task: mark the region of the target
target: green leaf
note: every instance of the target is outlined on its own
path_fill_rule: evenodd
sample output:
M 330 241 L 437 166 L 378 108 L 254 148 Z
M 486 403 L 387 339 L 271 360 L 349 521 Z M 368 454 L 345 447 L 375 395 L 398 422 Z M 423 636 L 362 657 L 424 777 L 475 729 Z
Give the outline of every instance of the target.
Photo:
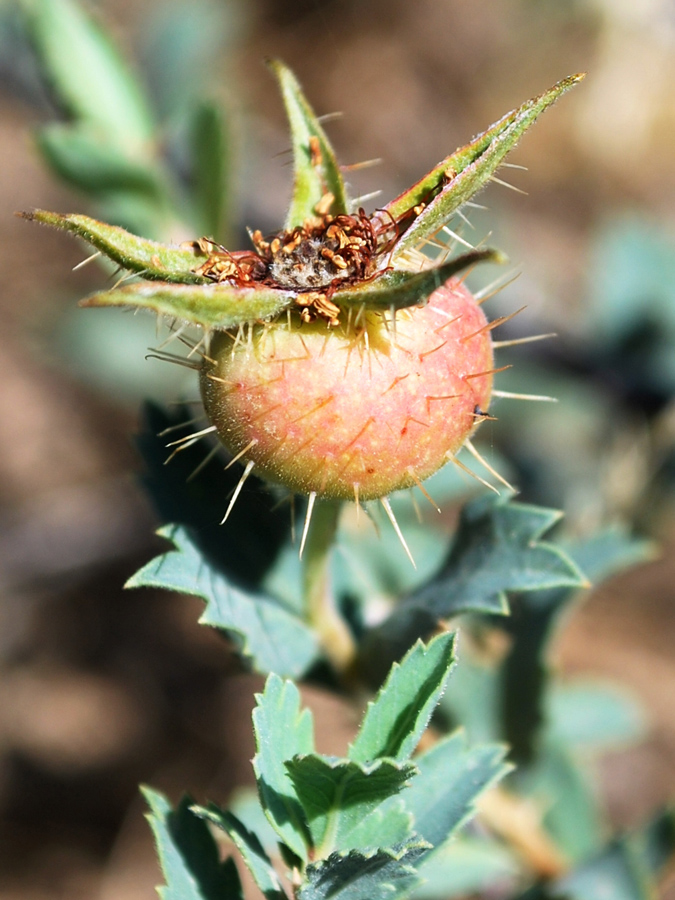
M 292 304 L 296 295 L 290 292 L 269 288 L 242 288 L 219 284 L 198 285 L 158 283 L 151 284 L 139 283 L 95 294 L 81 301 L 80 305 L 85 307 L 100 306 L 119 306 L 145 309 L 203 327 L 224 330 L 246 323 L 264 321 L 276 316 Z
M 672 811 L 658 814 L 646 827 L 613 842 L 593 859 L 583 864 L 577 869 L 554 884 L 553 891 L 556 895 L 568 897 L 572 900 L 651 900 L 658 895 L 658 880 L 667 864 L 672 861 L 675 850 L 675 823 Z
M 208 280 L 192 271 L 206 260 L 205 256 L 196 255 L 194 251 L 170 247 L 154 241 L 138 237 L 117 226 L 110 225 L 80 214 L 60 214 L 39 209 L 29 213 L 21 213 L 22 217 L 30 221 L 36 221 L 77 235 L 120 266 L 149 280 L 182 283 L 203 284 Z M 84 300 L 85 305 L 91 301 Z M 114 296 L 115 292 L 107 292 Z
M 547 693 L 549 731 L 567 745 L 575 748 L 592 750 L 596 752 L 633 743 L 644 737 L 646 730 L 645 714 L 637 701 L 615 686 L 583 681 L 567 684 L 556 684 Z
M 482 497 L 466 505 L 463 511 L 455 541 L 441 570 L 433 581 L 408 598 L 405 605 L 423 608 L 440 620 L 467 611 L 508 615 L 507 592 L 524 592 L 545 590 L 556 587 L 587 587 L 586 580 L 570 557 L 560 547 L 539 540 L 562 516 L 558 511 L 513 502 L 503 497 Z
M 439 230 L 459 207 L 477 193 L 488 181 L 525 132 L 532 126 L 540 114 L 585 76 L 578 74 L 562 80 L 540 96 L 528 101 L 505 116 L 469 144 L 447 157 L 414 186 L 389 203 L 384 209 L 385 217 L 398 221 L 414 214 L 412 209 L 422 203 L 427 204 L 425 209 L 415 218 L 397 243 L 392 264 L 403 255 L 423 243 Z
M 209 437 L 176 453 L 167 465 L 167 458 L 172 448 L 167 448 L 167 443 L 204 428 L 201 422 L 194 423 L 195 408 L 191 405 L 175 405 L 165 408 L 157 404 L 145 402 L 143 409 L 142 424 L 135 442 L 145 465 L 141 479 L 162 522 L 170 522 L 188 529 L 192 540 L 212 566 L 237 585 L 255 592 L 259 590 L 280 600 L 287 608 L 296 609 L 273 589 L 262 589 L 263 580 L 287 545 L 297 561 L 297 547 L 290 548 L 290 518 L 285 510 L 278 509 L 278 497 L 252 472 L 246 483 L 246 503 L 236 504 L 228 520 L 223 523 L 224 499 L 234 491 L 241 476 L 235 465 L 225 469 L 225 451 L 212 455 L 217 446 L 208 443 Z M 89 322 L 108 317 L 104 315 L 82 318 Z M 114 322 L 129 321 L 131 317 L 116 316 Z
M 223 631 L 233 640 L 240 654 L 255 671 L 265 673 L 273 671 L 299 676 L 317 659 L 318 649 L 316 638 L 310 630 L 297 616 L 270 597 L 246 591 L 233 585 L 203 557 L 185 529 L 175 526 L 166 526 L 157 533 L 173 543 L 176 548 L 156 558 L 142 568 L 127 582 L 126 587 L 157 587 L 198 596 L 206 602 L 206 608 L 199 622 Z
M 350 840 L 354 848 L 379 848 L 399 846 L 414 835 L 414 820 L 412 815 L 406 808 L 403 797 L 395 797 L 377 808 L 359 823 L 350 834 Z
M 628 836 L 626 840 L 630 843 L 634 852 L 638 854 L 653 879 L 657 879 L 672 860 L 675 853 L 675 810 L 671 808 L 658 812 L 651 820 Z
M 304 811 L 316 856 L 325 857 L 335 850 L 383 846 L 375 829 L 371 833 L 364 823 L 383 801 L 397 794 L 417 771 L 413 764 L 398 764 L 390 760 L 381 760 L 368 764 L 361 764 L 347 759 L 333 759 L 315 754 L 288 759 L 285 764 L 297 797 Z M 355 829 L 372 838 L 364 844 L 354 841 Z
M 442 633 L 425 645 L 420 640 L 410 650 L 400 663 L 394 663 L 387 679 L 374 700 L 369 703 L 360 729 L 348 752 L 349 759 L 363 763 L 384 757 L 402 761 L 409 758 L 417 745 L 442 694 L 454 661 L 454 634 Z
M 228 809 L 243 825 L 249 831 L 255 833 L 267 854 L 272 856 L 278 852 L 278 836 L 270 824 L 260 803 L 257 788 L 253 787 L 238 787 L 230 796 L 228 802 Z
M 89 126 L 67 125 L 59 123 L 45 126 L 38 131 L 37 142 L 48 163 L 63 180 L 82 190 L 99 195 L 117 191 L 128 191 L 143 194 L 160 202 L 163 195 L 157 173 L 147 161 L 133 158 L 121 147 L 103 137 Z
M 616 839 L 567 875 L 553 882 L 536 885 L 521 895 L 520 900 L 550 900 L 554 898 L 568 898 L 572 900 L 652 900 L 659 895 L 659 881 L 667 864 L 672 861 L 675 850 L 675 817 L 671 809 L 658 814 L 643 827 L 632 833 Z
M 597 801 L 590 780 L 569 751 L 563 744 L 548 736 L 540 744 L 536 759 L 529 766 L 519 765 L 513 777 L 513 783 L 518 791 L 534 799 L 538 806 L 545 810 L 544 825 L 553 838 L 556 845 L 572 861 L 579 862 L 600 848 L 603 837 L 603 827 Z
M 632 536 L 622 528 L 613 526 L 595 534 L 572 541 L 561 542 L 561 547 L 584 573 L 592 584 L 596 584 L 626 569 L 654 558 L 657 552 L 653 542 Z M 527 597 L 527 604 L 530 609 L 550 609 L 553 614 L 562 610 L 576 595 L 576 589 L 564 588 L 535 593 Z M 552 624 L 557 620 L 553 615 Z
M 191 811 L 189 798 L 183 798 L 175 812 L 161 793 L 146 787 L 141 789 L 151 811 L 147 817 L 153 831 L 161 865 L 166 884 L 158 890 L 162 900 L 243 900 L 242 890 L 234 861 L 230 858 L 221 863 L 217 845 L 206 824 Z
M 516 859 L 501 843 L 483 838 L 456 836 L 452 841 L 445 844 L 432 854 L 425 856 L 419 867 L 419 874 L 425 880 L 413 893 L 414 900 L 445 900 L 449 897 L 493 894 L 506 895 L 505 885 L 514 884 L 521 873 Z
M 298 900 L 393 900 L 409 892 L 420 880 L 414 865 L 428 847 L 424 842 L 412 842 L 398 849 L 379 849 L 375 851 L 362 851 L 336 852 L 324 860 L 309 865 L 306 870 L 306 881 L 297 893 Z
M 610 527 L 590 537 L 582 538 L 564 545 L 565 549 L 594 585 L 624 570 L 654 558 L 657 554 L 657 549 L 653 542 L 635 537 L 618 527 Z
M 153 105 L 164 120 L 172 127 L 187 109 L 195 106 L 217 86 L 225 83 L 232 54 L 246 39 L 246 11 L 214 0 L 189 0 L 189 2 L 166 3 L 144 9 L 138 23 L 139 55 L 143 62 L 143 69 L 152 88 Z
M 335 292 L 331 298 L 338 305 L 344 307 L 359 307 L 376 310 L 395 310 L 424 304 L 432 292 L 457 273 L 481 262 L 502 263 L 506 261 L 505 257 L 496 250 L 487 249 L 464 254 L 445 264 L 414 273 L 404 271 L 388 272 L 370 282 Z
M 128 149 L 140 158 L 146 157 L 150 150 L 152 138 L 152 121 L 144 98 L 134 77 L 108 37 L 78 5 L 68 0 L 24 0 L 29 28 L 45 77 L 53 87 L 59 104 L 72 117 L 85 123 L 108 140 Z
M 612 346 L 622 351 L 636 353 L 627 344 L 632 335 L 636 336 L 651 322 L 658 331 L 652 335 L 648 354 L 643 350 L 633 358 L 664 388 L 672 388 L 672 364 L 660 371 L 651 356 L 654 351 L 659 364 L 664 361 L 664 353 L 672 350 L 675 337 L 675 233 L 658 220 L 629 213 L 608 217 L 600 224 L 590 247 L 588 274 L 588 301 L 584 309 L 586 334 L 591 334 L 601 347 Z M 667 386 L 663 384 L 664 373 L 669 377 Z M 646 296 L 650 297 L 648 305 L 643 301 Z
M 300 695 L 295 685 L 273 674 L 268 677 L 263 694 L 256 695 L 257 705 L 253 713 L 253 720 L 257 750 L 253 763 L 261 801 L 270 822 L 285 844 L 302 860 L 307 859 L 307 847 L 312 844 L 303 812 L 284 762 L 298 756 L 314 752 L 313 722 L 310 710 L 300 710 Z
M 498 740 L 502 738 L 501 724 L 502 686 L 498 669 L 495 665 L 487 665 L 479 653 L 476 659 L 465 645 L 440 704 L 440 711 L 454 727 L 461 725 L 471 745 Z
M 331 193 L 334 199 L 328 211 L 334 215 L 348 213 L 348 207 L 343 179 L 330 142 L 304 95 L 300 86 L 292 72 L 278 60 L 270 60 L 269 65 L 279 83 L 291 129 L 294 159 L 294 185 L 292 201 L 286 218 L 285 229 L 291 230 L 316 214 L 316 207 L 326 193 Z
M 244 860 L 256 883 L 266 900 L 287 900 L 287 896 L 275 871 L 257 836 L 251 832 L 230 812 L 224 811 L 212 804 L 208 807 L 192 806 L 193 813 L 209 821 L 228 835 L 241 853 Z
M 582 587 L 588 584 L 575 564 L 561 548 L 539 539 L 561 516 L 557 511 L 513 502 L 507 497 L 480 497 L 464 506 L 455 540 L 445 561 L 434 578 L 407 597 L 382 625 L 371 631 L 363 644 L 361 655 L 363 668 L 371 678 L 377 677 L 383 666 L 402 655 L 412 642 L 431 633 L 439 621 L 464 612 L 478 612 L 504 615 L 508 613 L 506 591 L 529 592 L 543 590 L 557 586 Z
M 214 103 L 203 102 L 192 112 L 190 130 L 191 162 L 191 194 L 194 199 L 197 232 L 225 242 L 228 217 L 229 191 L 229 165 L 230 148 L 225 119 L 220 109 Z
M 440 846 L 475 813 L 475 803 L 481 794 L 505 775 L 512 767 L 504 762 L 506 751 L 505 746 L 485 744 L 468 747 L 464 733 L 459 731 L 440 741 L 427 752 L 415 759 L 420 772 L 413 780 L 404 797 L 405 806 L 414 814 L 415 832 L 435 848 Z
M 513 644 L 504 664 L 502 676 L 502 713 L 504 737 L 511 746 L 513 759 L 519 763 L 527 762 L 536 756 L 539 732 L 550 716 L 551 710 L 547 708 L 546 693 L 549 682 L 549 668 L 547 660 L 547 648 L 564 611 L 578 594 L 576 589 L 567 587 L 532 593 L 519 598 L 522 614 L 509 622 Z M 648 542 L 634 539 L 617 529 L 611 529 L 592 536 L 563 546 L 570 556 L 592 580 L 599 580 L 649 557 L 651 548 Z M 609 705 L 605 711 L 611 716 L 613 707 Z

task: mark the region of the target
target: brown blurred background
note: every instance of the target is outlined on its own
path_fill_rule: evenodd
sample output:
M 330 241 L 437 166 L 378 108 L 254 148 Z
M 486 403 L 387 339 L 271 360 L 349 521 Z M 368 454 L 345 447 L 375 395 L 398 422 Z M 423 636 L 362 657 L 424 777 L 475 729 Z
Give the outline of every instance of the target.
M 382 166 L 350 175 L 356 193 L 382 187 L 385 200 L 518 103 L 572 72 L 589 71 L 588 79 L 537 124 L 512 159 L 529 170 L 500 173 L 530 194 L 525 197 L 493 184 L 483 197 L 491 211 L 477 214 L 476 229 L 507 253 L 524 274 L 502 299 L 510 310 L 527 302 L 531 325 L 560 332 L 561 345 L 550 352 L 577 367 L 566 387 L 574 414 L 556 411 L 569 431 L 538 450 L 563 474 L 554 499 L 565 507 L 573 526 L 626 514 L 662 544 L 662 558 L 606 585 L 571 620 L 557 654 L 566 672 L 590 671 L 617 678 L 643 701 L 651 721 L 650 736 L 640 748 L 604 759 L 599 783 L 614 822 L 634 825 L 675 788 L 675 511 L 666 489 L 654 492 L 654 468 L 672 447 L 673 420 L 664 383 L 655 416 L 643 415 L 640 392 L 621 405 L 620 429 L 603 417 L 601 392 L 585 409 L 584 379 L 598 381 L 574 346 L 592 347 L 598 235 L 616 222 L 628 222 L 675 255 L 675 7 L 671 0 L 367 0 L 225 3 L 222 43 L 211 51 L 209 80 L 237 118 L 239 219 L 244 226 L 278 228 L 291 187 L 282 106 L 262 59 L 276 55 L 293 67 L 318 113 L 342 112 L 328 127 L 343 163 L 382 157 Z M 167 400 L 186 389 L 183 380 L 142 355 L 155 336 L 151 322 L 133 329 L 124 315 L 75 310 L 76 299 L 101 286 L 106 276 L 93 265 L 73 274 L 84 253 L 75 242 L 12 217 L 14 210 L 93 211 L 88 200 L 55 183 L 37 157 L 30 132 L 51 114 L 30 85 L 18 50 L 1 67 L 0 102 L 0 258 L 4 336 L 0 353 L 0 897 L 149 899 L 159 878 L 136 785 L 147 781 L 177 797 L 186 788 L 199 799 L 225 800 L 233 785 L 251 782 L 249 709 L 259 680 L 241 673 L 218 638 L 196 624 L 202 605 L 193 598 L 120 590 L 122 582 L 162 546 L 152 533 L 158 524 L 135 478 L 140 467 L 132 442 L 144 393 Z M 171 4 L 109 0 L 96 5 L 129 55 L 142 66 Z M 335 701 L 321 698 L 323 749 L 342 751 L 352 716 Z M 531 415 L 521 433 L 547 444 Z

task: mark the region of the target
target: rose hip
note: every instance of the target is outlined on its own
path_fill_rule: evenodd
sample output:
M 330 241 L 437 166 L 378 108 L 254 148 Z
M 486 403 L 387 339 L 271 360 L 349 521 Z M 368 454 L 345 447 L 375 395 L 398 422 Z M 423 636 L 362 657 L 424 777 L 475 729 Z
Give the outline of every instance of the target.
M 398 311 L 395 321 L 380 313 L 352 313 L 339 328 L 330 328 L 322 319 L 308 324 L 291 317 L 235 333 L 214 334 L 201 374 L 201 390 L 207 414 L 229 452 L 253 464 L 256 473 L 291 490 L 327 499 L 374 499 L 427 479 L 461 448 L 490 404 L 493 360 L 487 319 L 467 288 L 459 280 L 452 279 L 432 293 L 426 305 Z

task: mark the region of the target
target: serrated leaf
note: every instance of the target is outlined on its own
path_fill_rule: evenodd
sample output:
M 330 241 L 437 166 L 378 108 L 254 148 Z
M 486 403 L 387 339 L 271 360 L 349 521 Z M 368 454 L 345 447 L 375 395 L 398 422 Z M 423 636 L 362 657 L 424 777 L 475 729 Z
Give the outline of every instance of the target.
M 504 762 L 506 749 L 503 745 L 485 744 L 468 747 L 464 733 L 459 731 L 440 741 L 427 752 L 415 759 L 420 772 L 413 780 L 403 799 L 407 807 L 413 814 L 415 822 L 415 832 L 435 848 L 440 846 L 475 813 L 475 803 L 482 793 L 505 775 L 512 767 Z
M 168 522 L 188 528 L 191 538 L 209 563 L 235 584 L 257 592 L 290 537 L 290 521 L 287 511 L 276 509 L 279 500 L 264 482 L 251 473 L 246 483 L 246 503 L 236 504 L 228 520 L 220 525 L 224 510 L 223 498 L 231 496 L 242 474 L 234 467 L 224 468 L 225 452 L 213 454 L 215 447 L 199 442 L 176 453 L 167 466 L 167 458 L 175 448 L 167 448 L 167 443 L 192 431 L 201 431 L 203 424 L 194 422 L 195 407 L 175 405 L 167 409 L 155 403 L 144 403 L 141 430 L 135 442 L 145 464 L 142 481 L 162 522 Z M 262 591 L 280 600 L 287 608 L 296 609 L 273 589 Z M 293 548 L 294 559 L 298 560 L 297 548 Z
M 380 760 L 366 765 L 345 759 L 333 759 L 315 754 L 288 759 L 285 764 L 297 797 L 304 811 L 313 846 L 318 856 L 325 857 L 335 850 L 383 846 L 376 833 L 372 833 L 372 842 L 361 844 L 354 840 L 353 834 L 383 801 L 397 794 L 417 771 L 413 764 L 398 764 L 390 760 Z
M 541 541 L 541 536 L 559 520 L 561 514 L 554 510 L 514 502 L 503 496 L 480 498 L 466 505 L 463 511 L 455 541 L 441 570 L 433 581 L 408 598 L 405 605 L 422 607 L 441 620 L 466 611 L 500 614 L 508 614 L 507 592 L 539 591 L 557 587 L 582 587 L 588 584 L 572 559 L 560 547 Z
M 37 136 L 38 146 L 49 164 L 63 180 L 82 190 L 99 195 L 117 191 L 137 192 L 158 201 L 162 198 L 162 187 L 155 172 L 148 161 L 135 159 L 125 152 L 122 147 L 103 138 L 89 126 L 65 125 L 58 123 L 47 125 L 39 130 Z
M 60 106 L 70 115 L 85 122 L 119 145 L 131 148 L 140 156 L 144 156 L 152 140 L 152 121 L 142 93 L 123 59 L 108 37 L 78 5 L 68 0 L 28 0 L 25 4 L 30 33 L 46 78 L 53 88 Z
M 546 691 L 549 681 L 549 668 L 546 656 L 547 648 L 564 611 L 578 594 L 575 588 L 564 587 L 537 592 L 521 596 L 522 615 L 509 621 L 512 646 L 503 666 L 502 681 L 502 716 L 504 737 L 511 746 L 513 759 L 520 764 L 535 758 L 539 733 L 550 712 L 547 708 Z M 649 542 L 634 539 L 617 529 L 611 529 L 594 536 L 567 544 L 563 548 L 594 582 L 650 557 L 653 551 Z
M 229 139 L 225 119 L 221 111 L 215 104 L 202 101 L 192 113 L 190 127 L 192 197 L 194 198 L 196 224 L 198 233 L 210 236 L 226 243 L 226 228 L 228 216 L 229 184 L 229 158 L 230 154 Z
M 561 542 L 561 547 L 583 572 L 592 584 L 596 584 L 624 570 L 654 558 L 658 549 L 650 541 L 632 536 L 620 527 L 611 527 L 595 534 L 572 541 Z M 528 608 L 542 608 L 561 609 L 575 597 L 575 589 L 565 589 L 538 592 L 527 597 Z
M 175 526 L 165 526 L 158 533 L 173 543 L 176 549 L 157 557 L 141 569 L 127 582 L 126 587 L 157 587 L 198 596 L 206 602 L 206 608 L 199 622 L 223 631 L 233 640 L 240 654 L 253 670 L 264 673 L 274 671 L 296 676 L 300 675 L 317 659 L 318 647 L 315 635 L 296 615 L 269 596 L 246 591 L 233 585 L 205 559 L 185 529 Z
M 427 843 L 415 841 L 408 844 L 399 849 L 379 849 L 375 851 L 363 851 L 335 852 L 325 859 L 308 866 L 305 873 L 306 881 L 297 893 L 298 900 L 393 900 L 410 892 L 420 881 L 415 865 L 420 856 L 428 849 Z
M 515 884 L 521 873 L 517 858 L 500 842 L 484 838 L 457 836 L 432 854 L 425 856 L 419 867 L 419 872 L 424 881 L 413 893 L 414 900 L 445 900 L 450 897 L 462 897 L 497 893 L 501 896 L 507 896 L 506 886 Z
M 192 806 L 193 813 L 210 822 L 225 832 L 232 840 L 240 852 L 259 889 L 267 900 L 288 900 L 277 874 L 269 858 L 265 852 L 257 836 L 251 832 L 230 812 L 224 811 L 212 804 L 208 807 Z
M 117 226 L 110 225 L 80 214 L 60 214 L 43 210 L 36 210 L 29 213 L 21 213 L 23 218 L 73 233 L 84 240 L 120 266 L 149 280 L 186 284 L 202 284 L 207 280 L 193 271 L 207 257 L 198 255 L 191 250 L 172 248 L 158 242 L 138 237 Z M 124 305 L 120 302 L 98 305 Z M 90 301 L 84 300 L 84 306 Z M 106 292 L 113 295 L 117 292 Z
M 417 745 L 442 694 L 454 661 L 454 634 L 444 633 L 434 638 L 426 645 L 419 641 L 410 650 L 400 663 L 394 663 L 387 679 L 374 700 L 369 703 L 360 729 L 348 752 L 349 758 L 362 763 L 385 757 L 401 761 L 409 757 Z
M 611 527 L 596 534 L 564 545 L 565 549 L 591 581 L 595 584 L 625 569 L 654 558 L 657 554 L 657 548 L 653 542 L 632 535 L 618 527 Z
M 433 631 L 439 621 L 464 612 L 478 612 L 504 615 L 508 613 L 507 591 L 527 592 L 543 590 L 557 586 L 580 588 L 588 584 L 575 564 L 560 547 L 539 539 L 562 515 L 554 510 L 516 503 L 504 496 L 478 498 L 464 507 L 454 542 L 438 573 L 422 587 L 410 594 L 378 628 L 372 630 L 363 644 L 360 656 L 364 670 L 372 678 L 377 678 L 383 666 L 400 657 L 411 643 Z
M 377 808 L 360 823 L 358 823 L 350 835 L 350 840 L 353 846 L 359 848 L 378 848 L 399 846 L 410 839 L 414 834 L 414 820 L 412 815 L 406 808 L 403 797 L 394 797 L 383 805 Z
M 256 695 L 257 705 L 253 713 L 253 720 L 257 750 L 253 763 L 261 802 L 270 823 L 287 846 L 302 860 L 307 859 L 307 847 L 312 845 L 304 813 L 285 765 L 285 760 L 314 752 L 313 721 L 311 713 L 307 708 L 301 711 L 299 691 L 292 682 L 283 680 L 274 674 L 268 677 L 263 694 Z
M 457 273 L 482 262 L 503 263 L 507 259 L 496 250 L 487 249 L 462 255 L 447 263 L 415 273 L 403 271 L 389 272 L 373 280 L 342 291 L 338 290 L 330 297 L 337 305 L 345 307 L 361 307 L 374 310 L 395 310 L 424 304 L 432 292 Z
M 191 811 L 189 798 L 183 798 L 175 812 L 162 794 L 149 788 L 142 788 L 142 792 L 151 810 L 147 817 L 153 831 L 160 861 L 166 884 L 158 889 L 162 900 L 243 900 L 243 893 L 234 861 L 230 858 L 221 863 L 218 847 L 207 825 Z
M 270 824 L 262 808 L 258 794 L 257 789 L 253 787 L 238 787 L 230 796 L 228 802 L 228 809 L 243 825 L 249 831 L 255 833 L 267 854 L 272 856 L 279 851 L 278 836 Z
M 280 60 L 270 60 L 269 65 L 277 79 L 281 90 L 291 130 L 294 160 L 294 186 L 292 199 L 285 223 L 285 230 L 291 230 L 317 214 L 315 209 L 326 193 L 333 194 L 333 201 L 327 212 L 336 215 L 349 212 L 343 179 L 331 145 L 293 73 Z
M 160 283 L 149 284 L 139 283 L 95 294 L 79 302 L 81 306 L 118 306 L 147 309 L 156 313 L 179 319 L 206 328 L 224 330 L 243 324 L 263 321 L 273 318 L 291 305 L 296 295 L 291 292 L 268 288 L 242 288 L 221 284 L 197 285 Z
M 472 745 L 501 740 L 501 723 L 502 687 L 499 670 L 493 665 L 486 664 L 484 659 L 472 657 L 465 647 L 458 664 L 454 670 L 445 693 L 440 702 L 440 711 L 452 725 L 461 726 L 467 735 L 468 742 Z
M 562 80 L 540 96 L 528 101 L 505 116 L 469 144 L 447 157 L 414 186 L 389 203 L 384 209 L 385 214 L 398 222 L 422 202 L 428 204 L 410 225 L 397 243 L 392 264 L 404 254 L 417 247 L 437 232 L 459 207 L 477 193 L 487 182 L 524 133 L 532 126 L 540 114 L 585 76 L 578 74 Z

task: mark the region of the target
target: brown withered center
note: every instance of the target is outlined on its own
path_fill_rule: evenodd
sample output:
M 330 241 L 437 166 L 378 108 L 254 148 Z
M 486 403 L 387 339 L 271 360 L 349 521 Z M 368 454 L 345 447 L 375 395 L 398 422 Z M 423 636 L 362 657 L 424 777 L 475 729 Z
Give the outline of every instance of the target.
M 241 287 L 265 286 L 298 292 L 296 303 L 301 309 L 301 316 L 306 322 L 321 316 L 334 326 L 338 324 L 339 307 L 331 301 L 331 295 L 341 287 L 366 280 L 374 274 L 376 257 L 384 251 L 383 240 L 387 231 L 374 228 L 371 220 L 362 209 L 357 215 L 342 214 L 335 216 L 324 213 L 322 207 L 329 208 L 334 198 L 328 193 L 317 206 L 317 216 L 294 228 L 266 238 L 258 230 L 251 234 L 254 250 L 231 252 L 207 239 L 198 240 L 192 245 L 197 252 L 208 253 L 208 259 L 194 271 L 218 283 L 226 282 Z

